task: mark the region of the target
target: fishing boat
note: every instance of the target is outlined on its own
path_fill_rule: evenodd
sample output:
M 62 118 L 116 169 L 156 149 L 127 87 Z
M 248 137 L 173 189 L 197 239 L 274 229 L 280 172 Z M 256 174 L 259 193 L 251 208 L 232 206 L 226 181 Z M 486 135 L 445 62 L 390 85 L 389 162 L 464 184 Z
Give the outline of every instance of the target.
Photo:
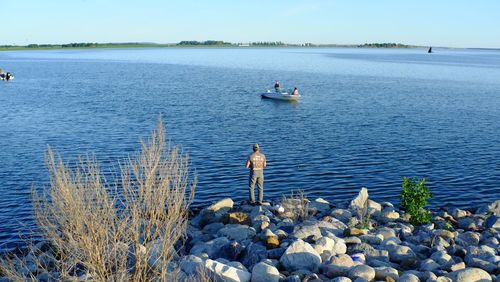
M 262 98 L 279 100 L 290 101 L 298 101 L 301 96 L 299 95 L 292 95 L 287 92 L 277 92 L 269 90 L 265 93 L 262 93 L 261 96 Z

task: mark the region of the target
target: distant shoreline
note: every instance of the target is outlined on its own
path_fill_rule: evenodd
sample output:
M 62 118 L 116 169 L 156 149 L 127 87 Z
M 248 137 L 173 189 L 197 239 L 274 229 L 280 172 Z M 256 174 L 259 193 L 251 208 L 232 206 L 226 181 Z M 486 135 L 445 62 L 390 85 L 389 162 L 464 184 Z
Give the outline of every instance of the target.
M 426 46 L 420 46 L 406 45 L 398 43 L 366 43 L 361 45 L 349 44 L 314 44 L 310 43 L 300 44 L 287 44 L 280 42 L 269 42 L 237 43 L 229 43 L 221 41 L 206 41 L 202 42 L 194 41 L 183 41 L 179 43 L 157 44 L 159 43 L 81 43 L 59 44 L 40 44 L 18 45 L 0 45 L 0 51 L 18 51 L 41 50 L 59 50 L 82 49 L 99 49 L 122 48 L 376 48 L 399 49 L 422 48 L 429 48 Z

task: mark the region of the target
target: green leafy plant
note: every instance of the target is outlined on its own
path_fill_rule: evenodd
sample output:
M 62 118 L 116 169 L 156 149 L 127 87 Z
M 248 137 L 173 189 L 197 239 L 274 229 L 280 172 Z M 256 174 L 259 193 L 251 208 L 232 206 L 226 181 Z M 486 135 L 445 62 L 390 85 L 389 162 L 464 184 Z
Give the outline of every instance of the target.
M 415 225 L 420 225 L 428 223 L 432 221 L 432 217 L 429 211 L 424 208 L 428 203 L 427 199 L 433 196 L 425 184 L 425 179 L 421 179 L 417 180 L 416 178 L 410 179 L 403 177 L 402 190 L 400 196 L 401 201 L 401 205 L 406 212 L 410 215 L 410 222 Z

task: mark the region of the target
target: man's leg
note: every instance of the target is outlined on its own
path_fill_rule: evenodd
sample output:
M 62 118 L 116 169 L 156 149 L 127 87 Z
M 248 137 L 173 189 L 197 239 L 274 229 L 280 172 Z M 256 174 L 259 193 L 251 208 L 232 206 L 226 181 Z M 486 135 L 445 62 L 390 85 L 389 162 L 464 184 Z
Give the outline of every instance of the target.
M 249 181 L 249 201 L 251 204 L 255 203 L 255 201 L 254 188 L 256 183 L 257 177 L 254 172 L 250 172 Z
M 258 194 L 259 199 L 259 203 L 262 204 L 263 200 L 264 180 L 264 178 L 263 171 L 260 171 L 259 174 L 258 181 L 257 183 L 259 191 L 258 190 L 259 196 Z

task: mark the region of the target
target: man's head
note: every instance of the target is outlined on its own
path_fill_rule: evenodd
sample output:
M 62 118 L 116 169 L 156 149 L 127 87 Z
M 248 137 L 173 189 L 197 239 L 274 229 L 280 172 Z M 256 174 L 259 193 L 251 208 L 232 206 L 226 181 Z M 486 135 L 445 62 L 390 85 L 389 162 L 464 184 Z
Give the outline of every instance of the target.
M 253 151 L 255 152 L 259 151 L 259 146 L 256 142 L 253 146 Z

